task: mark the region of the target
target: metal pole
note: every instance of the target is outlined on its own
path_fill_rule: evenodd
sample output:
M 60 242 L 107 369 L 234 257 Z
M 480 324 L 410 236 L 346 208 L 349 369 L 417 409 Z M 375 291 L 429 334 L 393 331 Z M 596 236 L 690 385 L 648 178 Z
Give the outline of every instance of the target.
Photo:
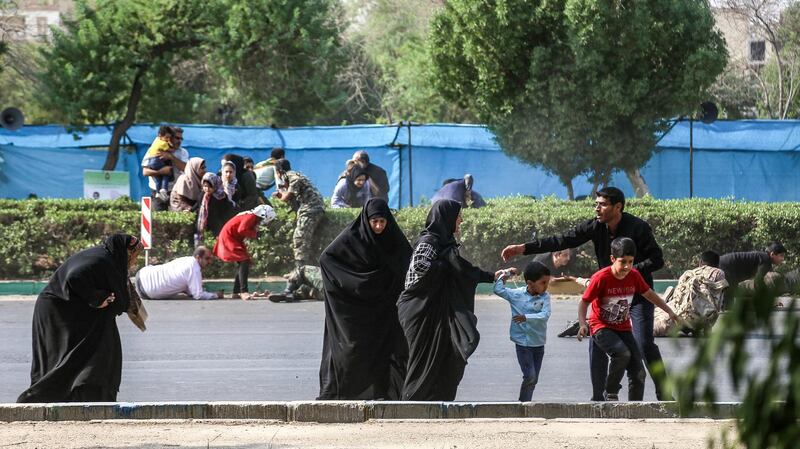
M 145 266 L 148 266 L 149 264 L 149 249 L 145 249 Z
M 693 198 L 693 118 L 689 118 L 690 125 L 689 158 L 689 199 Z
M 414 206 L 413 195 L 413 179 L 412 168 L 413 170 L 412 156 L 413 150 L 412 152 L 411 129 L 411 123 L 410 121 L 407 123 L 408 127 L 408 138 L 409 160 L 409 176 L 410 206 L 412 207 Z

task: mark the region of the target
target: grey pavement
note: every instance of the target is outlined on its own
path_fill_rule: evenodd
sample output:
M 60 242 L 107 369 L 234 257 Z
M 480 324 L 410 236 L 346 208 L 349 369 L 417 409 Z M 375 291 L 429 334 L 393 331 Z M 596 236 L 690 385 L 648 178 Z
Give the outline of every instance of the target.
M 120 401 L 250 401 L 311 400 L 317 396 L 324 313 L 322 302 L 275 304 L 264 300 L 247 302 L 235 300 L 206 301 L 174 300 L 145 302 L 149 313 L 148 330 L 142 334 L 124 315 L 118 318 L 124 355 Z M 482 341 L 468 364 L 456 398 L 460 401 L 516 401 L 521 378 L 513 344 L 507 336 L 511 313 L 507 303 L 495 297 L 480 297 L 475 306 Z M 556 338 L 566 322 L 576 316 L 577 297 L 554 299 L 542 372 L 534 396 L 535 401 L 584 402 L 591 397 L 588 367 L 587 342 L 569 338 Z M 31 352 L 30 331 L 34 297 L 3 297 L 0 304 L 0 402 L 14 402 L 18 394 L 28 386 Z M 688 338 L 657 339 L 669 371 L 679 371 L 691 361 L 693 340 Z M 734 401 L 739 399 L 732 391 L 730 379 L 721 374 L 718 383 L 720 401 Z M 766 365 L 766 355 L 758 349 L 766 343 L 755 337 L 749 341 L 754 355 L 753 368 Z M 644 400 L 655 400 L 652 383 L 648 378 Z

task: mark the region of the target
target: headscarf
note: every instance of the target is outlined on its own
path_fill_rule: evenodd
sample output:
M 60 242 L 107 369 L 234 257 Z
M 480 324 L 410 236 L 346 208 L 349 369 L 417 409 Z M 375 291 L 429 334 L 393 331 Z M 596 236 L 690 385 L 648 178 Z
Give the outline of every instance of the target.
M 203 183 L 207 182 L 211 184 L 214 191 L 211 195 L 215 198 L 219 200 L 223 199 L 226 195 L 221 178 L 214 173 L 208 172 L 203 176 L 202 181 Z
M 354 184 L 357 177 L 364 175 L 368 181 L 369 176 L 365 169 L 361 168 L 359 164 L 354 164 L 350 171 L 346 176 L 347 188 L 347 195 L 346 202 L 351 207 L 359 207 L 363 206 L 362 199 L 357 196 L 363 190 Z
M 235 194 L 238 183 L 236 175 L 236 165 L 232 162 L 223 160 L 222 164 L 221 173 L 223 168 L 224 169 L 226 165 L 231 165 L 234 169 L 234 175 L 233 179 L 229 182 L 225 184 L 224 178 L 221 177 L 221 183 L 223 186 L 223 190 L 227 196 L 229 201 L 235 205 L 233 198 L 234 193 Z
M 226 160 L 234 164 L 235 170 L 235 175 L 237 180 L 241 180 L 245 172 L 244 164 L 244 160 L 241 156 L 234 154 L 227 154 L 222 157 L 223 166 Z
M 109 279 L 110 283 L 115 286 L 114 291 L 116 298 L 114 303 L 110 306 L 118 315 L 126 310 L 130 301 L 128 286 L 129 278 L 129 251 L 141 249 L 142 244 L 138 238 L 129 234 L 115 233 L 105 238 L 102 245 L 105 250 L 111 257 L 114 262 L 114 272 L 118 275 L 113 279 Z
M 183 174 L 179 176 L 174 186 L 173 190 L 177 193 L 193 201 L 199 201 L 202 196 L 202 179 L 199 173 L 200 168 L 205 162 L 202 158 L 192 157 L 186 164 L 186 168 Z
M 226 198 L 226 193 L 222 185 L 221 179 L 213 173 L 208 172 L 202 177 L 202 183 L 208 182 L 214 190 L 212 193 L 204 193 L 201 205 L 198 211 L 198 218 L 197 229 L 199 233 L 205 230 L 207 225 L 208 213 L 209 204 L 212 196 L 219 200 Z
M 443 250 L 453 246 L 457 246 L 454 234 L 457 219 L 461 210 L 461 204 L 455 200 L 443 199 L 433 203 L 426 219 L 425 228 L 421 233 L 420 238 L 430 241 L 436 248 L 437 252 L 441 254 Z
M 327 261 L 322 272 L 328 271 L 331 278 L 338 278 L 341 283 L 346 275 L 343 273 L 362 273 L 354 276 L 358 283 L 366 283 L 372 277 L 369 273 L 382 267 L 388 267 L 390 272 L 398 272 L 402 278 L 407 269 L 411 253 L 411 248 L 407 239 L 398 225 L 387 204 L 384 200 L 375 198 L 368 201 L 357 218 L 346 228 L 339 235 L 323 252 L 320 261 L 321 265 Z M 369 225 L 369 217 L 381 216 L 387 220 L 386 226 L 381 234 L 376 234 Z
M 277 217 L 276 213 L 271 206 L 267 205 L 260 205 L 249 211 L 260 218 L 260 225 L 265 226 Z

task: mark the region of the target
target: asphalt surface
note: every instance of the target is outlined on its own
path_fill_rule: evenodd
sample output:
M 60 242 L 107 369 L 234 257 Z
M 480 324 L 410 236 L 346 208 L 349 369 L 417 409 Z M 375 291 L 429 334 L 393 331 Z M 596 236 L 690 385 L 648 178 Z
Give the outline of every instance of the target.
M 316 397 L 319 389 L 318 376 L 325 308 L 321 302 L 282 303 L 276 304 L 264 300 L 247 302 L 236 300 L 203 301 L 173 300 L 169 301 L 145 301 L 149 313 L 148 330 L 142 334 L 124 315 L 118 318 L 124 355 L 120 401 L 308 400 Z M 469 401 L 512 401 L 517 399 L 521 377 L 513 345 L 508 336 L 510 309 L 506 302 L 496 297 L 481 297 L 475 302 L 481 339 L 478 349 L 470 359 L 456 400 Z M 542 372 L 533 399 L 543 401 L 587 401 L 591 396 L 588 365 L 587 341 L 579 342 L 574 338 L 556 338 L 566 322 L 576 316 L 577 297 L 554 299 Z M 0 298 L 0 402 L 12 402 L 28 386 L 31 354 L 30 325 L 35 296 Z M 679 371 L 691 361 L 694 340 L 689 338 L 662 338 L 657 340 L 669 371 Z M 756 337 L 750 340 L 753 371 L 766 364 L 765 341 Z M 717 384 L 720 401 L 737 400 L 729 378 L 720 373 Z M 655 400 L 652 382 L 648 378 L 644 400 Z

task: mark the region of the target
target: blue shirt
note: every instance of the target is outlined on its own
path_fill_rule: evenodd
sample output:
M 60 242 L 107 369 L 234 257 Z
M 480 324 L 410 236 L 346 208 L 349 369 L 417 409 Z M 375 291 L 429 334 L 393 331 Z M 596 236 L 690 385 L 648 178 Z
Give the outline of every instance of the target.
M 539 295 L 533 296 L 528 293 L 526 286 L 513 289 L 506 288 L 503 282 L 507 275 L 502 274 L 495 283 L 494 293 L 510 303 L 512 316 L 521 315 L 526 316 L 526 322 L 516 323 L 512 320 L 510 326 L 510 339 L 515 343 L 521 346 L 532 347 L 545 346 L 547 322 L 551 314 L 550 299 L 549 293 L 545 292 Z

